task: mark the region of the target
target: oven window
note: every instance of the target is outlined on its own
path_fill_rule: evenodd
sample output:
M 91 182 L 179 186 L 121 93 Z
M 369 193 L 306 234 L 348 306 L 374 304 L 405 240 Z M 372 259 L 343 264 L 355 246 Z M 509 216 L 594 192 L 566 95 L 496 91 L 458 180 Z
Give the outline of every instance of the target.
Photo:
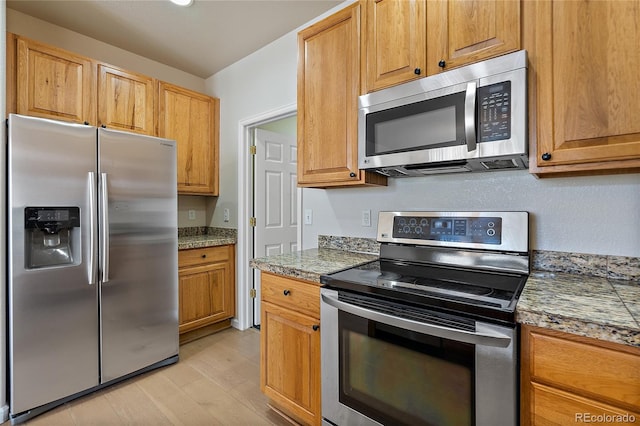
M 473 345 L 425 335 L 382 324 L 339 311 L 340 350 L 340 402 L 383 424 L 430 425 L 474 425 L 475 406 L 474 401 L 475 349 Z
M 464 104 L 465 92 L 461 92 L 441 97 L 418 102 L 367 114 L 366 121 L 367 131 L 366 154 L 370 156 L 382 154 L 465 144 L 464 127 Z

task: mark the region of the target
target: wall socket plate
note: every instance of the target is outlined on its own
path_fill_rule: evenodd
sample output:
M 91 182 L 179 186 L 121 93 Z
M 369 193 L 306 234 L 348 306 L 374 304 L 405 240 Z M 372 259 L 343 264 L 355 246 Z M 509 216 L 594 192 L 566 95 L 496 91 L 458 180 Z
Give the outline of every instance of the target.
M 224 211 L 224 215 L 223 213 L 224 219 L 223 217 L 224 222 L 229 222 L 230 220 L 230 210 L 229 208 L 225 208 Z
M 365 227 L 371 227 L 371 210 L 367 209 L 368 210 L 362 210 L 361 217 L 361 225 Z
M 196 218 L 196 211 L 194 210 L 188 210 L 188 219 L 191 220 L 195 220 Z

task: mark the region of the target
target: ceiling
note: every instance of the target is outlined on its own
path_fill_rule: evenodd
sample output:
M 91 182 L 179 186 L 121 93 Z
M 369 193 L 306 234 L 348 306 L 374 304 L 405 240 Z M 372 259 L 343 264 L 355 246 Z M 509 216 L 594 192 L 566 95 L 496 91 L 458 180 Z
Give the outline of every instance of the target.
M 203 78 L 207 78 L 224 68 L 304 24 L 342 2 L 335 0 L 195 0 L 190 7 L 179 7 L 166 0 L 6 0 L 6 7 L 48 22 Z

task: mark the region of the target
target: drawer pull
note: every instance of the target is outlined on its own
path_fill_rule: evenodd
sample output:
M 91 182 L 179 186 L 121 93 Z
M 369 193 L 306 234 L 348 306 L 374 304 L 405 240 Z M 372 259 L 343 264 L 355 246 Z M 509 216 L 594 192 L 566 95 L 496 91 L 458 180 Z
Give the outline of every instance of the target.
M 290 290 L 286 289 L 283 291 L 284 296 L 286 296 L 290 295 Z
M 320 328 L 320 325 L 316 324 L 317 325 L 313 325 L 312 328 L 315 332 L 316 331 Z

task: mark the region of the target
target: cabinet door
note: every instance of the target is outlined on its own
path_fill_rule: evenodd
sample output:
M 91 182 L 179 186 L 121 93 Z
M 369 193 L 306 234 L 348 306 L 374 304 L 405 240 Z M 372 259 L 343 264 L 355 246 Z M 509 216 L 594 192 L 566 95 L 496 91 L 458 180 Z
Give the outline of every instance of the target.
M 498 0 L 428 0 L 427 5 L 427 70 L 430 75 L 446 70 L 518 50 L 520 46 L 520 1 Z
M 150 135 L 156 135 L 155 122 L 156 113 L 155 109 L 156 81 L 152 78 L 103 64 L 98 64 L 98 126 L 104 125 L 109 128 L 134 132 Z
M 530 170 L 537 174 L 598 171 L 640 171 L 640 101 L 638 103 L 640 58 L 638 43 L 640 39 L 640 1 L 595 2 L 583 1 L 555 1 L 524 2 L 525 47 L 529 52 L 530 78 L 530 124 L 532 142 Z
M 357 118 L 357 100 L 360 90 L 360 4 L 354 4 L 298 33 L 298 128 L 298 186 L 310 186 L 315 187 L 359 185 L 367 183 L 386 184 L 386 177 L 358 170 Z
M 96 78 L 95 65 L 90 59 L 33 41 L 19 37 L 17 41 L 17 110 L 18 114 L 83 123 L 96 124 Z
M 159 103 L 158 136 L 176 140 L 177 146 L 178 190 L 179 194 L 212 195 L 218 195 L 218 149 L 219 127 L 219 99 L 211 97 L 176 86 L 163 82 L 159 83 Z
M 367 84 L 364 92 L 369 92 L 415 79 L 424 76 L 426 72 L 426 0 L 364 0 L 364 7 L 363 26 L 365 45 L 362 66 L 366 74 L 362 81 Z
M 235 297 L 232 274 L 230 263 L 226 262 L 181 269 L 179 273 L 179 315 L 180 333 L 185 332 L 229 318 L 233 317 L 235 310 L 234 301 Z
M 320 330 L 313 327 L 319 325 L 319 320 L 264 301 L 261 304 L 261 391 L 304 424 L 320 424 L 321 419 L 320 402 Z

